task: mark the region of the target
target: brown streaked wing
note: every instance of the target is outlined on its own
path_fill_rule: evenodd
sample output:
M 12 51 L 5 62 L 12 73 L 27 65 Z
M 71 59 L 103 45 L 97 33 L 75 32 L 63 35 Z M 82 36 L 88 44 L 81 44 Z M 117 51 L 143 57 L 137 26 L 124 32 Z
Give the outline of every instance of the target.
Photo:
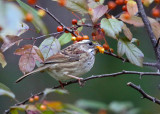
M 84 51 L 80 50 L 78 46 L 74 44 L 71 45 L 67 47 L 62 50 L 60 50 L 62 51 L 48 58 L 44 63 L 44 64 L 55 63 L 70 62 L 79 61 L 80 57 L 80 54 L 85 53 Z

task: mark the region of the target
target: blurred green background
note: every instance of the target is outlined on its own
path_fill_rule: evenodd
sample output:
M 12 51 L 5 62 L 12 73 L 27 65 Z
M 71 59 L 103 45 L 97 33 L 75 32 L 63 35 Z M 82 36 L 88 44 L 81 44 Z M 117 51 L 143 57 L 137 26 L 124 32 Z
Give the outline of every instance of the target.
M 158 98 L 160 94 L 159 86 L 160 78 L 152 76 L 145 76 L 140 79 L 140 76 L 136 75 L 120 75 L 122 76 L 90 80 L 85 83 L 85 86 L 81 87 L 77 84 L 73 84 L 64 88 L 69 91 L 69 95 L 62 95 L 52 94 L 47 97 L 48 101 L 49 100 L 61 101 L 65 103 L 70 103 L 74 104 L 77 100 L 82 99 L 92 100 L 101 102 L 107 104 L 109 104 L 114 101 L 124 101 L 122 102 L 128 101 L 132 103 L 137 108 L 141 109 L 141 114 L 156 114 L 160 113 L 160 106 L 150 101 L 145 99 L 141 99 L 141 95 L 136 91 L 126 85 L 129 81 L 141 86 L 147 93 L 153 96 Z M 27 98 L 31 95 L 58 84 L 59 83 L 52 78 L 46 73 L 38 73 L 31 76 L 27 78 L 21 82 L 15 85 L 15 80 L 19 78 L 22 74 L 18 67 L 19 56 L 13 54 L 14 50 L 18 47 L 14 46 L 15 47 L 10 49 L 5 52 L 5 56 L 8 64 L 4 69 L 0 68 L 0 82 L 8 86 L 15 94 L 18 100 L 22 101 Z M 124 63 L 121 61 L 110 56 L 102 54 L 98 54 L 96 57 L 96 61 L 94 66 L 90 72 L 84 75 L 84 77 L 101 74 L 105 74 L 117 72 L 124 70 L 143 71 L 149 71 L 151 72 L 156 70 L 149 67 L 142 67 L 144 68 L 137 67 L 128 63 Z M 50 0 L 38 0 L 37 4 L 45 8 L 47 8 L 62 22 L 67 26 L 71 26 L 71 20 L 76 17 L 73 14 L 63 7 L 60 7 L 57 3 Z M 141 49 L 145 56 L 144 61 L 153 62 L 155 59 L 153 49 L 149 39 L 146 32 L 144 28 L 134 28 L 133 26 L 129 26 L 133 34 L 133 37 L 140 40 L 140 44 L 139 48 Z M 58 25 L 52 18 L 47 15 L 42 19 L 48 28 L 49 33 L 56 32 L 56 28 Z M 4 96 L 0 96 L 0 114 L 4 113 L 4 110 L 15 103 L 14 101 Z M 29 30 L 29 31 L 23 34 L 21 38 L 28 38 L 35 37 L 40 35 L 33 31 Z M 117 46 L 117 41 L 107 37 L 106 38 L 109 43 L 110 47 L 111 46 L 116 54 Z M 91 36 L 91 29 L 86 27 L 83 31 L 84 34 Z M 24 44 L 33 43 L 33 41 L 23 41 L 19 46 L 23 46 Z M 29 23 L 27 23 L 30 27 L 30 28 L 34 30 L 34 26 Z M 38 40 L 36 43 L 39 47 L 39 43 L 43 40 Z M 112 13 L 118 14 L 118 9 Z M 25 0 L 22 1 L 26 2 Z

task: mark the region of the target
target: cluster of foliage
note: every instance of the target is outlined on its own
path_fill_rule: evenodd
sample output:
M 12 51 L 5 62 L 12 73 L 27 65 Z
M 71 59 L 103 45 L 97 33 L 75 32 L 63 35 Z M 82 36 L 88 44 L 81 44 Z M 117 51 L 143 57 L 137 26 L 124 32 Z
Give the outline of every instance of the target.
M 135 38 L 130 30 L 127 26 L 130 25 L 136 27 L 143 27 L 144 25 L 142 18 L 138 16 L 138 12 L 137 3 L 133 0 L 124 0 L 108 1 L 107 6 L 104 2 L 104 0 L 52 0 L 59 3 L 59 5 L 66 8 L 75 14 L 78 19 L 74 19 L 71 21 L 72 25 L 71 27 L 67 27 L 61 22 L 53 15 L 52 18 L 60 24 L 57 28 L 57 32 L 49 35 L 47 29 L 41 18 L 47 14 L 45 13 L 50 13 L 49 11 L 42 8 L 38 7 L 38 11 L 31 7 L 31 5 L 35 5 L 37 0 L 28 0 L 28 5 L 20 0 L 16 0 L 19 5 L 17 5 L 11 1 L 6 1 L 0 0 L 0 15 L 1 19 L 0 24 L 0 38 L 3 43 L 1 47 L 0 56 L 0 62 L 3 68 L 7 65 L 7 63 L 3 54 L 6 51 L 14 45 L 19 45 L 23 41 L 28 40 L 32 40 L 35 42 L 32 44 L 27 44 L 15 50 L 14 54 L 21 56 L 19 62 L 19 67 L 21 71 L 25 74 L 32 71 L 36 65 L 39 67 L 41 62 L 43 62 L 49 57 L 53 55 L 59 51 L 62 46 L 72 41 L 77 42 L 85 39 L 89 39 L 97 41 L 103 45 L 103 48 L 99 48 L 99 52 L 103 53 L 104 49 L 109 52 L 113 53 L 114 50 L 110 47 L 107 41 L 108 37 L 115 39 L 117 42 L 117 54 L 119 57 L 126 56 L 130 63 L 142 67 L 143 65 L 143 60 L 144 56 L 141 50 L 134 43 L 140 44 L 137 38 Z M 68 108 L 64 108 L 64 103 L 63 105 L 59 102 L 53 102 L 43 101 L 43 103 L 37 103 L 34 105 L 27 105 L 14 106 L 9 109 L 13 114 L 17 112 L 18 109 L 29 110 L 36 110 L 40 109 L 42 111 L 50 110 L 51 111 L 56 111 L 60 109 L 67 109 L 73 107 L 69 105 L 65 105 Z M 44 36 L 49 38 L 43 40 L 39 47 L 34 45 L 36 40 L 43 37 L 42 36 L 35 38 L 23 38 L 19 37 L 29 29 L 29 27 L 24 21 L 34 24 L 36 30 L 44 35 Z M 148 17 L 149 20 L 154 33 L 157 39 L 159 38 L 160 34 L 160 24 L 154 18 Z M 15 99 L 15 95 L 1 83 L 0 90 L 0 95 L 7 95 L 14 99 Z M 85 36 L 82 32 L 84 27 L 92 27 L 92 33 Z M 113 16 L 111 11 L 117 8 L 122 6 L 122 13 Z M 54 91 L 65 93 L 64 90 L 49 90 L 45 89 L 44 92 L 44 97 L 50 92 L 56 92 Z M 147 8 L 153 1 L 151 0 L 143 0 L 142 2 Z M 84 18 L 85 15 L 89 15 L 91 23 L 86 23 L 87 18 Z M 40 99 L 35 97 L 28 101 L 32 102 L 37 99 Z M 159 13 L 157 16 L 153 10 L 153 17 L 159 17 Z M 81 14 L 82 18 L 78 17 L 75 13 Z M 93 36 L 90 38 L 87 36 L 89 35 Z M 154 1 L 159 4 L 158 0 Z M 160 6 L 156 6 L 156 10 L 157 8 Z

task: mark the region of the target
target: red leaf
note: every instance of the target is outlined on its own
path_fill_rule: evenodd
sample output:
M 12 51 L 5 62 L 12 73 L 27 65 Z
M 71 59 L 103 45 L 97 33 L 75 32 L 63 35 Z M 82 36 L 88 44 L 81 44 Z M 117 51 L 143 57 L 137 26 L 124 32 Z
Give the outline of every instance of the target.
M 119 18 L 124 22 L 129 23 L 127 24 L 132 24 L 137 27 L 141 27 L 145 25 L 144 24 L 141 18 L 136 16 L 131 16 L 130 19 L 126 19 L 124 15 L 125 14 L 121 14 L 121 16 Z
M 19 44 L 23 39 L 20 38 L 20 37 L 12 35 L 8 35 L 5 37 L 7 40 L 7 42 L 4 42 L 1 47 L 2 52 L 6 51 L 7 49 L 16 44 L 19 45 Z
M 93 13 L 92 20 L 94 23 L 98 21 L 99 18 L 105 14 L 108 9 L 108 6 L 100 5 L 99 6 L 93 9 Z
M 30 45 L 26 45 L 21 48 L 17 49 L 14 53 L 14 54 L 19 55 L 23 55 L 28 54 L 33 56 L 35 60 L 39 60 L 37 61 L 42 62 L 44 61 L 44 58 L 40 50 L 37 46 L 35 46 L 28 44 Z
M 19 67 L 20 69 L 24 74 L 30 72 L 34 69 L 35 65 L 35 60 L 33 56 L 28 54 L 23 54 L 25 55 L 22 55 L 19 61 Z
M 22 55 L 31 53 L 31 49 L 33 48 L 33 45 L 29 45 L 31 44 L 27 45 L 26 45 L 21 48 L 17 49 L 15 49 L 17 50 L 13 53 L 17 55 Z

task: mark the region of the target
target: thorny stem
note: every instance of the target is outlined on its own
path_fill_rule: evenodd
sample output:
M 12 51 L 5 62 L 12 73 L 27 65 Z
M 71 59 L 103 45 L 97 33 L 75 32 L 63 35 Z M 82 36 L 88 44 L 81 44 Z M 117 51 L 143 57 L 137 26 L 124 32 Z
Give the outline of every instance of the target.
M 140 77 L 145 76 L 159 76 L 160 78 L 160 73 L 158 72 L 142 72 L 132 71 L 128 71 L 122 70 L 124 71 L 109 74 L 95 75 L 88 77 L 83 79 L 82 82 L 86 82 L 86 81 L 98 78 L 104 78 L 111 77 L 115 77 L 125 74 L 136 74 L 140 76 Z M 35 96 L 40 96 L 44 94 L 43 90 L 42 92 L 40 92 L 31 96 L 23 101 L 16 104 L 14 105 L 17 106 L 26 104 L 29 100 L 31 98 Z M 73 81 L 69 81 L 65 83 L 63 83 L 63 86 L 67 86 L 75 83 L 78 83 L 78 80 L 71 80 Z M 53 89 L 61 88 L 61 85 L 57 85 L 59 86 L 55 86 L 51 89 Z M 8 114 L 10 110 L 11 109 L 9 109 L 5 111 L 5 114 Z M 130 76 L 132 75 L 127 75 Z
M 146 93 L 145 92 L 141 87 L 136 85 L 131 82 L 128 82 L 127 85 L 138 91 L 143 97 L 141 98 L 145 98 L 151 101 L 160 105 L 160 100 L 156 98 L 151 96 Z

